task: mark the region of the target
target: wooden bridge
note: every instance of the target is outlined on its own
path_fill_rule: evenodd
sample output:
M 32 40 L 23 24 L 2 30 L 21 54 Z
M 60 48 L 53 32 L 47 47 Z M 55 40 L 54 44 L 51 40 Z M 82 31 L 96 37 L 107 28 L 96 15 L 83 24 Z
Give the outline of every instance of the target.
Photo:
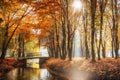
M 32 59 L 39 59 L 39 62 L 40 68 L 42 64 L 46 62 L 45 61 L 49 59 L 51 57 L 43 57 L 39 56 L 41 57 L 22 57 L 18 58 L 23 60 L 22 61 L 24 62 L 24 64 L 27 64 L 27 60 Z M 26 66 L 27 65 L 25 65 L 25 66 Z
M 38 57 L 39 56 L 35 57 L 21 57 L 18 59 L 49 59 L 51 57 L 40 57 L 42 56 Z

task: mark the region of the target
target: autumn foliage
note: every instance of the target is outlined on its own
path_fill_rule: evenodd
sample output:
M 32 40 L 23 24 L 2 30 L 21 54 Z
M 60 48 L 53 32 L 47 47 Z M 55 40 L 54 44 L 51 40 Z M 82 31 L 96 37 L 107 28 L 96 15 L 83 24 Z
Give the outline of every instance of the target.
M 2 76 L 11 70 L 16 68 L 17 67 L 23 66 L 22 60 L 15 58 L 7 58 L 3 60 L 0 60 L 0 76 Z

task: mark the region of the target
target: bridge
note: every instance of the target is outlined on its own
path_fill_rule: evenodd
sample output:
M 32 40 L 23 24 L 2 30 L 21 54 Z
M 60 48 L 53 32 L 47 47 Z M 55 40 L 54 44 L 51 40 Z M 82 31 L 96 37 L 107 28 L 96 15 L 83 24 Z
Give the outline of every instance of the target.
M 17 59 L 49 59 L 51 57 L 43 57 L 39 56 L 41 57 L 35 56 L 37 57 L 21 57 Z
M 41 57 L 35 56 L 37 57 L 21 57 L 17 59 L 21 59 L 24 63 L 25 65 L 23 66 L 26 66 L 28 58 L 29 59 L 39 59 L 39 65 L 41 68 L 42 64 L 44 64 L 46 60 L 47 60 L 51 57 L 43 57 L 39 56 Z

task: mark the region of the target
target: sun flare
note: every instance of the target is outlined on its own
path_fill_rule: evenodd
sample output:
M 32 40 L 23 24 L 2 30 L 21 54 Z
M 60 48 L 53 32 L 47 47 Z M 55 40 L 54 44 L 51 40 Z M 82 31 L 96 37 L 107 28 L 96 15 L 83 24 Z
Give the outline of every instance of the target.
M 81 10 L 82 6 L 81 0 L 74 0 L 72 6 L 74 10 Z

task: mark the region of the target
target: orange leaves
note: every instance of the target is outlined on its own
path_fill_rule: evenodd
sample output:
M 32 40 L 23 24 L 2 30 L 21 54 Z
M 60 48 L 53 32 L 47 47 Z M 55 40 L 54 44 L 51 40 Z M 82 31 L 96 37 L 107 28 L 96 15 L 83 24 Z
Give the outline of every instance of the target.
M 45 15 L 50 15 L 55 14 L 55 12 L 60 10 L 60 5 L 59 7 L 58 1 L 48 0 L 43 0 L 45 1 L 41 1 L 34 5 L 35 9 L 36 12 L 40 15 L 47 14 Z
M 41 34 L 41 36 L 45 35 L 43 36 L 47 35 L 46 36 L 49 34 L 48 31 L 51 31 L 53 27 L 53 20 L 50 15 L 47 15 L 45 19 L 45 20 L 42 21 L 39 26 L 42 31 Z
M 52 19 L 49 19 L 45 20 L 45 21 L 41 23 L 41 27 L 51 27 L 53 23 L 52 24 Z
M 23 24 L 17 29 L 22 33 L 23 32 L 27 32 L 31 26 L 33 24 L 25 23 L 27 24 Z
M 2 2 L 4 2 L 4 6 L 1 1 L 0 5 L 2 5 L 3 9 L 3 11 L 0 11 L 0 16 L 4 17 L 4 22 L 3 26 L 6 27 L 6 25 L 7 25 L 9 29 L 8 34 L 10 36 L 12 34 L 16 27 L 18 27 L 15 33 L 15 37 L 16 36 L 21 33 L 29 34 L 29 37 L 44 37 L 48 36 L 50 31 L 52 32 L 53 28 L 54 18 L 58 18 L 56 17 L 53 18 L 54 15 L 58 13 L 55 12 L 58 12 L 59 14 L 60 7 L 58 3 L 58 1 L 49 0 L 35 1 L 29 1 L 25 2 L 20 0 L 14 0 L 13 2 L 9 0 L 5 1 Z M 37 33 L 37 31 L 37 30 L 41 30 L 41 33 L 40 34 L 34 34 L 34 31 L 33 33 L 32 29 L 35 29 L 36 31 L 35 33 Z M 3 12 L 5 13 L 3 16 Z

